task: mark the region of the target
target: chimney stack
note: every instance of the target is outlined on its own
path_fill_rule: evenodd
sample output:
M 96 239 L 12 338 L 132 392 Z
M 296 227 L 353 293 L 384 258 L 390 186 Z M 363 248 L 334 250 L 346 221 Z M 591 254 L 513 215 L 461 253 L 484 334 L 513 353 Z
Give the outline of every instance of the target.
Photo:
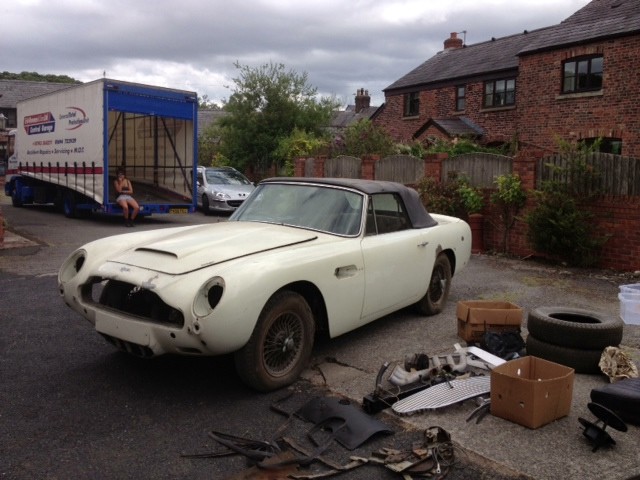
M 368 90 L 361 89 L 357 90 L 355 98 L 355 113 L 359 113 L 363 110 L 370 107 L 370 98 Z
M 452 32 L 449 38 L 444 41 L 444 50 L 462 48 L 463 46 L 463 40 L 457 36 L 457 32 Z

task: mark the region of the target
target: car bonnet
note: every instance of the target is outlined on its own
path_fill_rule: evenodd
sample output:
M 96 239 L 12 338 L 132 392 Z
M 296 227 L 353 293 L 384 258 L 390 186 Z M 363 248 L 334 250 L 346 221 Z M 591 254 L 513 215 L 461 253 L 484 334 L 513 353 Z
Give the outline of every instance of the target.
M 309 231 L 276 225 L 250 222 L 225 222 L 212 225 L 205 225 L 172 234 L 166 230 L 158 230 L 158 238 L 133 247 L 110 259 L 108 262 L 138 267 L 173 275 L 179 275 L 239 258 L 311 241 L 317 238 L 317 234 Z

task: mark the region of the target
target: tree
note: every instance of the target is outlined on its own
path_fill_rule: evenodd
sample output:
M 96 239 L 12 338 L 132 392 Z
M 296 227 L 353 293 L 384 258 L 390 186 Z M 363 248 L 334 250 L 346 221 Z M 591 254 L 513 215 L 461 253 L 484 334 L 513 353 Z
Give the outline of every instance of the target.
M 369 154 L 377 154 L 381 156 L 385 156 L 393 153 L 394 149 L 394 142 L 390 135 L 381 127 L 374 124 L 369 119 L 365 119 L 352 123 L 346 127 L 343 134 L 340 139 L 342 145 L 340 149 L 335 145 L 333 146 L 340 151 L 335 152 L 358 157 Z
M 221 132 L 221 152 L 235 168 L 244 169 L 250 165 L 259 173 L 265 172 L 275 163 L 278 168 L 287 160 L 277 150 L 283 139 L 289 137 L 296 128 L 310 135 L 320 138 L 324 135 L 323 128 L 328 125 L 333 111 L 338 105 L 335 99 L 323 97 L 317 100 L 317 89 L 308 84 L 308 78 L 306 72 L 300 75 L 291 70 L 286 71 L 284 65 L 269 63 L 257 68 L 253 68 L 236 63 L 235 66 L 240 72 L 238 77 L 233 79 L 235 86 L 234 92 L 224 106 L 227 115 L 220 120 Z
M 217 104 L 211 100 L 207 94 L 205 94 L 201 96 L 198 96 L 198 107 L 199 109 L 219 111 L 223 109 Z
M 20 73 L 13 73 L 6 71 L 0 73 L 0 79 L 5 80 L 18 80 L 35 81 L 57 83 L 65 83 L 80 84 L 81 82 L 66 75 L 40 74 L 36 72 L 28 72 L 24 71 Z

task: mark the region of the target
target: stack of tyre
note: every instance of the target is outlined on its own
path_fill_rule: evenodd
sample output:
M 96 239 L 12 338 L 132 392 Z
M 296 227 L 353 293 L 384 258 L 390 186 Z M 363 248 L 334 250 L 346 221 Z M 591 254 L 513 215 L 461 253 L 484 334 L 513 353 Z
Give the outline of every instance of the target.
M 529 334 L 526 340 L 527 354 L 541 358 L 573 368 L 576 373 L 599 373 L 599 361 L 604 349 L 609 346 L 618 346 L 622 339 L 624 323 L 618 318 L 583 309 L 567 307 L 539 307 L 529 312 L 527 326 Z

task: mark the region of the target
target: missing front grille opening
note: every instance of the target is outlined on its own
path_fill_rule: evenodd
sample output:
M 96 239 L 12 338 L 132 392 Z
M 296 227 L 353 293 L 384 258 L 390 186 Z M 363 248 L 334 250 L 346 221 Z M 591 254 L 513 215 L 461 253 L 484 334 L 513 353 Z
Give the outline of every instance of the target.
M 184 317 L 181 311 L 168 305 L 155 293 L 139 286 L 116 280 L 107 280 L 95 277 L 89 280 L 83 287 L 83 297 L 85 301 L 141 319 L 164 325 L 180 328 L 184 327 Z

